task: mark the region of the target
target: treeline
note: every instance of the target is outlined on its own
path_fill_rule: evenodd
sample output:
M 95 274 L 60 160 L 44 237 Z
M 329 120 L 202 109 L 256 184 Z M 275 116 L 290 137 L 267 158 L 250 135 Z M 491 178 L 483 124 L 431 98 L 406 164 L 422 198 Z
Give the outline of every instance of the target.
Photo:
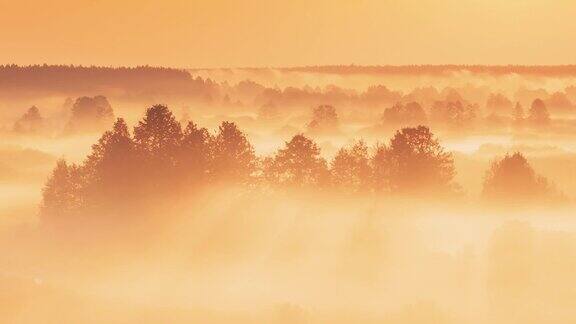
M 347 65 L 315 66 L 284 68 L 279 70 L 302 72 L 326 73 L 339 74 L 423 74 L 440 75 L 448 73 L 465 71 L 474 73 L 499 75 L 508 74 L 534 75 L 549 76 L 572 76 L 576 75 L 576 65 L 478 65 L 457 65 L 450 64 L 446 65 L 395 65 L 373 66 Z
M 194 78 L 185 70 L 157 67 L 144 66 L 138 67 L 110 67 L 59 65 L 44 65 L 21 66 L 15 65 L 0 65 L 0 91 L 6 91 L 6 95 L 14 95 L 23 93 L 54 94 L 99 93 L 121 91 L 126 96 L 177 95 L 202 96 L 210 93 L 210 88 L 214 86 L 212 81 L 199 78 Z
M 176 196 L 180 193 L 210 185 L 244 186 L 249 188 L 334 190 L 346 193 L 378 193 L 390 195 L 416 195 L 424 197 L 450 196 L 459 193 L 459 187 L 454 183 L 455 169 L 452 154 L 444 150 L 429 128 L 422 126 L 401 129 L 385 144 L 381 143 L 371 149 L 361 140 L 340 149 L 332 161 L 328 162 L 322 157 L 318 145 L 311 139 L 301 134 L 296 135 L 272 156 L 258 158 L 246 135 L 232 122 L 223 122 L 214 135 L 190 121 L 184 128 L 166 106 L 157 105 L 147 109 L 145 116 L 130 132 L 126 123 L 119 117 L 112 130 L 106 131 L 92 148 L 92 152 L 82 164 L 76 165 L 60 160 L 44 187 L 40 214 L 43 220 L 52 224 L 86 219 L 87 214 L 117 217 L 130 215 L 131 208 L 138 208 L 150 198 Z M 487 175 L 485 190 L 487 199 L 512 198 L 516 201 L 535 201 L 549 192 L 547 182 L 535 174 L 522 155 L 517 154 L 495 162 Z
M 127 68 L 37 65 L 22 67 L 14 65 L 0 66 L 0 91 L 5 96 L 24 95 L 28 96 L 55 94 L 70 96 L 102 94 L 108 97 L 120 97 L 124 99 L 143 100 L 161 100 L 161 98 L 183 98 L 221 106 L 250 107 L 278 106 L 287 108 L 315 106 L 327 103 L 341 107 L 366 107 L 368 111 L 379 110 L 400 103 L 416 102 L 428 109 L 439 102 L 459 102 L 463 105 L 477 105 L 478 115 L 491 115 L 510 116 L 516 102 L 528 107 L 535 99 L 543 100 L 552 113 L 576 113 L 576 87 L 568 87 L 563 91 L 551 93 L 543 89 L 519 89 L 511 98 L 499 93 L 488 93 L 486 88 L 470 86 L 459 88 L 447 87 L 439 89 L 432 86 L 413 89 L 405 93 L 391 89 L 383 85 L 372 85 L 361 91 L 331 85 L 323 88 L 306 86 L 302 87 L 268 87 L 249 80 L 242 81 L 233 85 L 226 82 L 215 82 L 210 79 L 195 78 L 187 71 L 183 70 L 155 67 L 143 67 Z

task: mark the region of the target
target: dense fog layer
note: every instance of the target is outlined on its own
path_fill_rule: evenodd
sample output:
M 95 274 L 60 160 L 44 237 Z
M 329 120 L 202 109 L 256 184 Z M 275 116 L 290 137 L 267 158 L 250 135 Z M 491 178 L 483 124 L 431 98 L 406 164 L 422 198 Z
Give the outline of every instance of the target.
M 570 70 L 487 70 L 447 67 L 443 70 L 364 71 L 342 68 L 212 70 L 128 69 L 1 66 L 6 81 L 0 85 L 0 166 L 0 321 L 10 323 L 414 323 L 566 323 L 576 320 L 572 274 L 576 244 L 576 223 L 573 216 L 576 181 L 576 94 Z M 95 79 L 82 79 L 91 72 Z

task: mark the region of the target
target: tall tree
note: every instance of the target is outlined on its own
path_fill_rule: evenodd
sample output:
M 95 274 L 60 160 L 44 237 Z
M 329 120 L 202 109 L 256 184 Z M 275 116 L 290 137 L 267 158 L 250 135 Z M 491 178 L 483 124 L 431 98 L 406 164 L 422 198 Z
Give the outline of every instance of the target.
M 543 100 L 539 99 L 535 99 L 532 103 L 529 113 L 529 119 L 534 125 L 539 126 L 544 126 L 550 124 L 550 116 L 545 104 Z
M 207 129 L 205 128 L 199 128 L 194 122 L 189 122 L 184 130 L 181 145 L 181 150 L 179 158 L 179 168 L 180 172 L 186 179 L 186 184 L 202 182 L 208 177 L 209 168 L 212 161 L 212 139 Z
M 298 134 L 285 144 L 285 147 L 279 150 L 273 158 L 269 158 L 265 162 L 264 170 L 265 176 L 271 183 L 279 185 L 300 187 L 314 185 L 321 185 L 327 181 L 328 172 L 326 162 L 320 155 L 320 150 L 316 144 L 310 139 L 301 134 Z
M 370 159 L 367 145 L 362 141 L 358 141 L 347 147 L 341 148 L 333 159 L 331 167 L 331 175 L 333 184 L 348 191 L 362 191 L 370 189 L 371 174 Z
M 338 116 L 334 107 L 329 105 L 320 105 L 313 110 L 312 121 L 308 125 L 308 129 L 310 132 L 319 133 L 332 132 L 337 130 L 338 126 Z
M 42 191 L 42 202 L 40 208 L 40 214 L 42 221 L 52 225 L 65 224 L 74 220 L 75 217 L 79 216 L 78 212 L 84 207 L 84 179 L 81 168 L 75 165 L 69 165 L 63 160 L 59 160 L 56 166 L 44 187 Z
M 235 123 L 231 122 L 223 122 L 220 126 L 217 134 L 213 139 L 212 147 L 213 149 L 213 157 L 211 169 L 212 176 L 219 180 L 226 180 L 240 183 L 249 181 L 256 168 L 256 158 L 254 148 L 247 139 L 245 134 L 241 132 Z
M 21 118 L 16 121 L 13 128 L 14 132 L 19 133 L 35 133 L 39 132 L 42 128 L 44 122 L 39 110 L 36 106 L 31 106 Z
M 385 109 L 383 116 L 384 123 L 388 123 L 394 125 L 400 125 L 404 126 L 421 124 L 426 122 L 427 118 L 424 110 L 421 105 L 416 102 L 410 102 L 406 104 L 397 103 L 391 107 Z
M 122 118 L 118 118 L 111 131 L 106 131 L 92 148 L 92 152 L 88 157 L 84 164 L 84 168 L 90 183 L 90 194 L 98 196 L 104 195 L 107 200 L 125 199 L 131 190 L 135 186 L 134 177 L 137 176 L 137 168 L 138 162 L 135 155 L 134 143 L 131 137 L 126 124 Z
M 141 161 L 138 166 L 139 170 L 141 187 L 157 192 L 172 187 L 175 181 L 180 176 L 177 169 L 179 155 L 182 138 L 182 133 L 181 126 L 176 120 L 171 111 L 165 105 L 156 105 L 147 109 L 145 116 L 134 129 L 134 141 L 136 153 Z
M 484 177 L 483 197 L 487 200 L 501 202 L 525 203 L 539 201 L 550 197 L 553 191 L 548 182 L 544 177 L 537 175 L 524 156 L 521 153 L 517 152 L 511 155 L 505 155 L 502 159 L 494 161 Z
M 134 140 L 135 146 L 139 154 L 140 154 L 150 162 L 167 167 L 174 166 L 176 162 L 176 157 L 182 138 L 182 132 L 181 127 L 170 110 L 165 105 L 156 105 L 147 109 L 145 116 L 134 129 Z
M 72 115 L 66 127 L 68 132 L 89 131 L 98 130 L 112 122 L 114 115 L 112 107 L 106 97 L 102 96 L 88 97 L 84 96 L 77 99 L 72 107 Z
M 446 152 L 426 126 L 419 126 L 412 128 L 404 128 L 396 133 L 387 146 L 378 147 L 372 161 L 375 174 L 375 182 L 378 186 L 376 190 L 386 190 L 397 193 L 438 192 L 446 192 L 454 189 L 453 181 L 455 170 L 451 153 Z

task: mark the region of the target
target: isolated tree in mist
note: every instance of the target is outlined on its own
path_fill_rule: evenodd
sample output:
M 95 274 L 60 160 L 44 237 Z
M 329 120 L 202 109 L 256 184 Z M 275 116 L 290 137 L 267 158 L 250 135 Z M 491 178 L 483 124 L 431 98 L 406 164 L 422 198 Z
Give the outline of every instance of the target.
M 330 132 L 337 130 L 338 124 L 338 116 L 334 107 L 329 105 L 321 105 L 313 110 L 312 119 L 308 126 L 308 131 L 317 133 Z
M 491 94 L 487 100 L 486 105 L 487 110 L 492 113 L 496 114 L 507 115 L 509 114 L 513 107 L 513 103 L 507 97 L 503 95 L 498 93 L 499 94 Z
M 451 153 L 446 152 L 428 128 L 424 126 L 409 128 L 404 128 L 396 133 L 387 146 L 378 146 L 372 161 L 376 190 L 385 190 L 396 193 L 407 193 L 430 192 L 443 193 L 452 191 L 454 187 L 452 182 L 455 175 L 455 169 Z
M 19 133 L 36 133 L 42 129 L 44 120 L 40 114 L 39 109 L 35 106 L 33 106 L 28 109 L 24 115 L 16 121 L 13 127 L 14 132 Z
M 370 158 L 367 145 L 362 141 L 357 141 L 357 142 L 348 147 L 341 148 L 334 158 L 331 164 L 331 174 L 332 184 L 343 189 L 353 191 L 364 191 L 370 189 L 370 185 L 372 173 L 370 165 Z
M 550 124 L 550 116 L 545 104 L 543 100 L 539 99 L 535 99 L 532 103 L 529 113 L 529 120 L 535 125 L 540 126 L 544 126 Z
M 106 97 L 102 96 L 88 97 L 84 96 L 77 99 L 72 107 L 71 116 L 67 126 L 67 131 L 74 131 L 93 130 L 98 129 L 110 122 L 111 122 L 114 116 L 113 110 Z
M 447 125 L 447 126 L 459 129 L 470 126 L 477 116 L 476 113 L 477 107 L 460 101 L 441 101 L 434 104 L 431 111 L 431 119 Z
M 217 134 L 212 141 L 213 157 L 210 171 L 212 176 L 218 180 L 225 180 L 242 183 L 248 181 L 256 169 L 256 158 L 254 149 L 244 133 L 240 131 L 236 124 L 232 122 L 223 122 L 220 126 Z
M 264 165 L 264 172 L 265 178 L 273 184 L 299 187 L 304 186 L 322 185 L 327 179 L 327 169 L 326 162 L 320 155 L 320 150 L 316 143 L 302 134 L 297 134 L 288 142 L 286 142 L 285 147 L 281 149 L 272 157 L 265 160 Z
M 483 190 L 483 196 L 486 200 L 508 202 L 524 202 L 535 201 L 550 197 L 553 191 L 544 177 L 537 175 L 524 156 L 521 153 L 517 152 L 511 155 L 505 155 L 502 159 L 494 161 L 485 176 Z
M 391 107 L 387 108 L 384 112 L 383 117 L 383 122 L 393 124 L 407 126 L 411 124 L 417 125 L 426 122 L 427 117 L 425 112 L 419 103 L 415 102 L 410 102 L 405 104 L 401 103 L 397 103 Z
M 179 163 L 179 172 L 183 177 L 187 178 L 187 183 L 189 184 L 193 182 L 196 183 L 206 180 L 212 160 L 212 139 L 207 129 L 205 128 L 199 128 L 194 122 L 189 122 L 184 130 L 180 148 Z
M 83 193 L 84 185 L 84 178 L 80 167 L 73 164 L 69 165 L 63 160 L 59 160 L 55 168 L 46 183 L 42 191 L 42 202 L 40 208 L 40 213 L 43 220 L 55 224 L 62 224 L 73 220 L 73 217 L 77 215 L 84 205 L 84 197 Z

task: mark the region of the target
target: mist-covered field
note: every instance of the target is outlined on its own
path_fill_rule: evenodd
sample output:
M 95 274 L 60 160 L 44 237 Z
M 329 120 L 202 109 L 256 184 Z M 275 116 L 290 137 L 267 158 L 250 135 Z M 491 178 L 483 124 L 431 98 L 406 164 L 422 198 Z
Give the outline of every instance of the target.
M 576 76 L 572 67 L 329 67 L 250 69 L 91 68 L 62 66 L 2 66 L 0 74 L 0 321 L 8 323 L 527 323 L 569 323 L 576 320 L 576 285 L 572 279 L 576 253 L 576 221 L 573 216 L 576 187 Z

